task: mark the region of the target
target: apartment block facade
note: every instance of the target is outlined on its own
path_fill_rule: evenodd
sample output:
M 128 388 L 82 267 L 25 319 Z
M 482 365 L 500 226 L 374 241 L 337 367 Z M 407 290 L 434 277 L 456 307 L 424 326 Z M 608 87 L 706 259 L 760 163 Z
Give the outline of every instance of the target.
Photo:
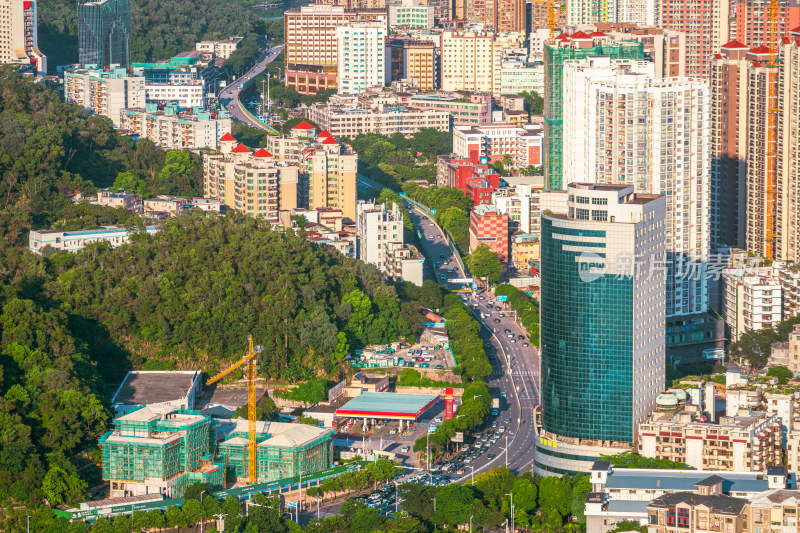
M 530 165 L 539 166 L 543 163 L 542 158 L 543 135 L 541 127 L 534 125 L 527 125 L 520 127 L 512 124 L 499 123 L 479 127 L 457 126 L 453 128 L 453 153 L 459 157 L 476 161 L 484 159 L 488 162 L 502 161 L 508 155 L 511 159 L 511 166 L 516 165 L 523 167 Z
M 783 318 L 782 288 L 779 281 L 772 276 L 769 268 L 762 274 L 751 272 L 743 272 L 738 269 L 728 269 L 723 272 L 722 313 L 726 326 L 726 333 L 731 342 L 735 342 L 747 331 L 755 331 L 768 327 L 775 327 Z
M 524 32 L 497 36 L 493 31 L 477 32 L 473 31 L 457 32 L 450 30 L 444 30 L 441 35 L 441 86 L 444 91 L 466 91 L 494 93 L 499 94 L 501 90 L 501 80 L 500 73 L 502 65 L 503 53 L 504 48 L 518 48 L 524 39 Z
M 47 73 L 47 57 L 38 49 L 38 22 L 37 13 L 38 1 L 0 0 L 0 64 L 10 64 L 31 69 L 35 72 Z
M 411 247 L 404 243 L 404 231 L 403 212 L 398 204 L 388 205 L 365 202 L 358 202 L 356 209 L 356 235 L 357 257 L 367 263 L 375 265 L 383 274 L 393 279 L 408 281 L 420 286 L 423 281 L 424 258 Z
M 348 24 L 336 28 L 337 56 L 337 82 L 339 94 L 357 94 L 365 91 L 368 87 L 381 86 L 385 83 L 386 75 L 385 48 L 384 42 L 387 35 L 386 23 L 381 21 L 353 21 Z
M 722 45 L 730 41 L 729 21 L 731 17 L 730 0 L 699 0 L 690 3 L 683 0 L 660 0 L 659 9 L 660 27 L 670 30 L 684 32 L 686 36 L 686 75 L 695 78 L 707 78 L 710 71 L 710 64 L 713 54 L 719 53 Z
M 378 20 L 388 24 L 388 15 L 384 5 L 381 9 L 348 9 L 342 6 L 319 4 L 313 4 L 286 11 L 284 17 L 284 31 L 286 47 L 284 51 L 286 68 L 285 79 L 286 86 L 295 89 L 301 94 L 316 94 L 319 90 L 337 89 L 338 53 L 336 29 L 357 20 Z
M 415 107 L 445 111 L 451 115 L 451 121 L 454 126 L 465 125 L 476 125 L 480 126 L 492 123 L 492 95 L 488 93 L 477 93 L 472 92 L 461 95 L 452 93 L 435 95 L 414 95 L 409 100 L 409 104 Z
M 450 116 L 447 112 L 430 109 L 417 109 L 379 104 L 373 107 L 361 108 L 356 108 L 317 103 L 308 109 L 308 117 L 320 127 L 326 129 L 333 137 L 347 137 L 352 138 L 361 133 L 377 133 L 388 136 L 398 132 L 404 135 L 411 135 L 423 128 L 430 128 L 440 131 L 449 131 Z
M 64 74 L 64 97 L 66 102 L 75 104 L 85 108 L 93 113 L 102 115 L 110 118 L 115 127 L 120 127 L 122 111 L 126 108 L 144 108 L 146 103 L 145 86 L 145 77 L 129 75 L 126 69 L 115 67 L 107 70 L 93 68 L 68 70 Z
M 730 37 L 748 46 L 753 47 L 764 45 L 769 45 L 769 27 L 768 14 L 770 1 L 766 0 L 744 0 L 733 3 L 735 13 L 730 22 Z M 787 36 L 792 29 L 800 26 L 800 5 L 794 0 L 777 0 L 778 6 L 776 25 L 777 37 Z
M 161 109 L 154 104 L 147 104 L 145 108 L 128 108 L 121 111 L 120 129 L 150 140 L 162 148 L 173 150 L 187 149 L 191 150 L 206 148 L 215 149 L 220 146 L 221 139 L 231 131 L 232 121 L 226 111 L 209 112 L 196 109 L 190 112 L 180 112 L 175 105 L 168 105 Z
M 704 273 L 710 252 L 710 183 L 709 138 L 710 92 L 705 82 L 686 78 L 655 78 L 652 63 L 627 60 L 613 60 L 607 56 L 565 62 L 563 73 L 563 106 L 570 111 L 563 119 L 564 153 L 575 154 L 564 161 L 563 174 L 566 182 L 580 180 L 599 183 L 618 183 L 634 185 L 637 191 L 665 195 L 667 204 L 667 317 L 707 312 L 709 304 L 708 280 Z
M 433 42 L 428 41 L 405 39 L 391 39 L 386 40 L 386 81 L 388 86 L 393 81 L 404 81 L 410 85 L 424 91 L 431 91 L 439 87 L 439 55 Z
M 780 67 L 778 71 L 778 98 L 776 159 L 777 163 L 776 190 L 777 201 L 776 210 L 776 237 L 777 241 L 776 258 L 785 261 L 800 262 L 800 152 L 797 148 L 800 144 L 800 67 L 800 27 L 795 27 L 789 32 L 789 36 L 782 38 L 779 48 Z
M 509 218 L 507 214 L 502 214 L 492 205 L 482 204 L 474 207 L 470 213 L 470 225 L 469 229 L 470 239 L 470 252 L 474 251 L 481 244 L 487 245 L 491 251 L 495 252 L 503 263 L 508 262 L 510 258 L 510 252 L 509 241 L 510 237 L 509 228 Z
M 98 229 L 66 232 L 54 230 L 31 230 L 29 236 L 29 249 L 32 253 L 41 254 L 47 246 L 54 251 L 61 251 L 76 252 L 88 245 L 100 242 L 107 242 L 113 249 L 128 242 L 131 235 L 137 231 L 118 226 L 106 226 Z M 145 231 L 151 235 L 161 230 L 155 226 L 149 226 Z
M 389 16 L 389 24 L 390 28 L 403 27 L 417 29 L 428 29 L 433 27 L 434 23 L 434 6 L 423 4 L 418 0 L 401 0 L 401 2 L 396 4 L 391 4 L 388 6 Z

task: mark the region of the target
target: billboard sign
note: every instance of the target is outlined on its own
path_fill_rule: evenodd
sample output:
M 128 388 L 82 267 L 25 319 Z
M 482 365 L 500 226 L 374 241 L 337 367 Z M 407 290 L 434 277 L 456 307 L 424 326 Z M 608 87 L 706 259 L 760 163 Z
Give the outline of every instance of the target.
M 496 300 L 499 302 L 505 302 L 508 300 L 508 296 L 506 295 L 500 295 L 496 297 Z
M 454 392 L 452 387 L 447 387 L 445 390 L 445 395 L 446 399 L 445 406 L 445 419 L 452 419 L 454 410 Z

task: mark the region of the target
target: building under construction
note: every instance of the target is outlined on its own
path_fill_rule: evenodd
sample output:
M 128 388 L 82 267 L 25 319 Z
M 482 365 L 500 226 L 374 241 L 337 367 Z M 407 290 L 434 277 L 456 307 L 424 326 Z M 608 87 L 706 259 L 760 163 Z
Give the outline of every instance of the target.
M 545 136 L 545 189 L 560 190 L 566 189 L 563 180 L 563 79 L 564 63 L 569 60 L 585 58 L 591 56 L 608 56 L 614 59 L 643 59 L 643 43 L 635 41 L 613 41 L 599 31 L 589 34 L 579 31 L 571 35 L 562 34 L 555 38 L 553 43 L 546 44 L 544 48 L 545 92 L 544 100 Z
M 333 430 L 297 423 L 257 422 L 257 480 L 261 483 L 301 475 L 307 475 L 331 467 L 333 459 Z M 227 476 L 229 481 L 242 481 L 248 478 L 249 455 L 248 450 L 248 422 L 244 420 L 223 421 L 217 433 L 225 439 L 219 444 L 219 454 L 227 461 Z
M 217 421 L 193 411 L 160 406 L 144 406 L 130 411 L 114 420 L 115 430 L 102 436 L 99 443 L 103 452 L 103 479 L 110 481 L 110 498 L 156 493 L 171 498 L 182 496 L 188 486 L 197 481 L 223 487 L 225 480 L 225 462 L 215 455 Z
M 248 420 L 213 419 L 198 412 L 158 404 L 134 409 L 114 420 L 115 430 L 101 436 L 100 443 L 103 453 L 103 479 L 110 481 L 110 498 L 136 496 L 146 494 L 160 494 L 167 498 L 181 497 L 188 486 L 195 482 L 208 483 L 215 487 L 223 487 L 233 482 L 246 482 L 248 478 Z M 332 439 L 334 431 L 308 425 L 267 422 L 258 422 L 257 427 L 257 475 L 260 483 L 302 474 L 307 475 L 331 467 L 333 458 Z

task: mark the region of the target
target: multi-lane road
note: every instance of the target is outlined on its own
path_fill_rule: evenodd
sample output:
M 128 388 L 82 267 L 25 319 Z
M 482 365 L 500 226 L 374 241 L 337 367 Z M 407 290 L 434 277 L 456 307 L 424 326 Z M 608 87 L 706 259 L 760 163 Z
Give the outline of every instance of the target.
M 507 460 L 508 467 L 518 473 L 532 470 L 534 429 L 534 408 L 539 402 L 539 352 L 530 342 L 524 328 L 513 319 L 514 312 L 504 304 L 496 302 L 494 295 L 486 289 L 468 296 L 466 302 L 482 325 L 481 337 L 490 343 L 496 356 L 493 362 L 493 373 L 487 384 L 494 393 L 506 393 L 497 424 L 502 424 L 506 416 L 510 418 L 505 434 L 495 445 L 498 449 L 489 451 L 497 455 L 490 461 L 485 453 L 470 465 L 476 473 L 491 467 L 505 465 Z M 431 266 L 439 283 L 445 285 L 447 281 L 440 278 L 443 273 L 448 279 L 469 277 L 468 273 L 462 270 L 449 246 L 442 229 L 419 209 L 412 207 L 410 213 L 412 220 L 423 235 L 422 244 L 428 252 L 429 257 L 447 264 L 438 269 Z M 506 439 L 508 435 L 507 459 L 505 449 Z M 454 272 L 447 274 L 446 268 L 451 268 Z M 481 317 L 482 313 L 490 313 L 489 317 Z M 505 332 L 507 328 L 515 341 Z M 491 308 L 487 307 L 490 300 L 493 304 Z M 506 315 L 500 318 L 500 312 Z
M 271 63 L 284 50 L 284 45 L 280 45 L 270 49 L 267 54 L 248 71 L 242 76 L 233 82 L 220 92 L 219 100 L 220 104 L 226 108 L 230 114 L 232 118 L 241 121 L 250 126 L 259 129 L 264 129 L 264 125 L 251 119 L 244 111 L 240 102 L 239 95 L 247 81 L 260 75 L 266 68 L 267 64 Z

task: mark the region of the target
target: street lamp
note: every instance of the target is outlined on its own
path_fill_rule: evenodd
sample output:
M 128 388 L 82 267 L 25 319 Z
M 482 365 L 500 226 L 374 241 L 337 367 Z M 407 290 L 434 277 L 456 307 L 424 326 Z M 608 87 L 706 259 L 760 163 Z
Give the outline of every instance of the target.
M 470 516 L 469 527 L 469 533 L 472 533 L 472 522 L 474 515 L 472 515 Z
M 515 531 L 514 526 L 514 512 L 513 497 L 513 493 L 509 492 L 511 493 L 506 493 L 506 495 L 510 496 L 510 514 L 511 526 L 512 532 Z
M 474 485 L 474 467 L 470 466 L 467 467 L 470 468 L 471 472 L 471 484 Z
M 201 509 L 204 515 L 204 510 L 202 510 L 203 495 L 206 493 L 206 490 L 202 490 L 204 491 L 201 491 L 200 496 Z M 203 533 L 204 527 L 204 516 L 201 519 L 201 528 L 200 526 L 201 533 Z

